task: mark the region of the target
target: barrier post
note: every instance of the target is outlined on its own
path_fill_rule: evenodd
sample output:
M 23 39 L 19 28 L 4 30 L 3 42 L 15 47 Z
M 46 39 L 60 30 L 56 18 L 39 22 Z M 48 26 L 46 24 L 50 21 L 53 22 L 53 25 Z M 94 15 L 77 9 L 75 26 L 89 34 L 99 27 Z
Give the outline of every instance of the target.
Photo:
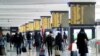
M 100 42 L 98 42 L 100 41 L 96 42 L 96 56 L 98 56 L 99 52 L 99 48 Z

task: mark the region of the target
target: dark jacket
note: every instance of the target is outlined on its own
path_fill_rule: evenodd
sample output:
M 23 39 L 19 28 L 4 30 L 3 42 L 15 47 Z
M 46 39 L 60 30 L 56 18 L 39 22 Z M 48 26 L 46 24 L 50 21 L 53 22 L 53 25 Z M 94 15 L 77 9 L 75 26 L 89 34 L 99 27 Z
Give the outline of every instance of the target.
M 63 37 L 63 39 L 67 39 L 67 35 L 64 34 Z
M 15 45 L 19 45 L 20 46 L 22 42 L 23 41 L 21 36 L 18 34 L 14 35 L 14 39 L 13 37 L 14 43 Z
M 37 47 L 41 46 L 42 40 L 42 35 L 41 37 L 40 33 L 35 33 L 34 37 L 35 41 L 35 46 Z
M 26 33 L 26 36 L 27 40 L 31 40 L 31 35 L 28 31 L 28 33 Z
M 6 38 L 7 38 L 7 42 L 11 41 L 10 40 L 10 34 L 7 33 Z
M 58 45 L 62 43 L 63 41 L 62 36 L 59 32 L 55 39 L 55 44 Z
M 63 41 L 62 36 L 59 32 L 55 39 L 55 44 L 58 48 L 59 46 L 59 50 L 62 50 L 62 43 Z
M 77 42 L 77 46 L 79 50 L 79 53 L 88 53 L 88 49 L 87 44 L 88 39 L 86 33 L 84 32 L 80 32 L 78 35 Z
M 50 35 L 49 34 L 46 38 L 46 42 L 48 46 L 52 47 L 53 45 L 54 38 Z

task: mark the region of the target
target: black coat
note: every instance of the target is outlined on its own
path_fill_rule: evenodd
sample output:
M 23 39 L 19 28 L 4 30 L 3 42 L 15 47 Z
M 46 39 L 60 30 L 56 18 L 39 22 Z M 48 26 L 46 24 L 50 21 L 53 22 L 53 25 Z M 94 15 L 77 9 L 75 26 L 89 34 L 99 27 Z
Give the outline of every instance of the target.
M 88 53 L 88 49 L 87 44 L 88 39 L 86 33 L 84 32 L 80 32 L 78 35 L 77 42 L 77 46 L 79 50 L 79 53 Z
M 61 35 L 57 35 L 55 39 L 55 44 L 57 45 L 61 45 L 63 41 L 62 36 Z
M 55 44 L 58 49 L 59 47 L 59 50 L 62 50 L 62 41 L 63 43 L 62 35 L 60 33 L 56 36 L 55 40 Z
M 6 35 L 7 41 L 8 43 L 10 40 L 10 35 L 8 34 Z
M 53 45 L 54 38 L 50 35 L 49 34 L 46 38 L 46 42 L 49 47 L 52 47 Z
M 34 37 L 35 41 L 35 45 L 36 47 L 40 47 L 42 42 L 42 36 L 39 34 L 35 34 Z
M 18 35 L 14 35 L 14 36 L 13 40 L 15 45 L 19 45 L 20 46 L 23 41 L 22 37 Z
M 31 34 L 30 33 L 26 33 L 26 36 L 27 40 L 31 40 Z

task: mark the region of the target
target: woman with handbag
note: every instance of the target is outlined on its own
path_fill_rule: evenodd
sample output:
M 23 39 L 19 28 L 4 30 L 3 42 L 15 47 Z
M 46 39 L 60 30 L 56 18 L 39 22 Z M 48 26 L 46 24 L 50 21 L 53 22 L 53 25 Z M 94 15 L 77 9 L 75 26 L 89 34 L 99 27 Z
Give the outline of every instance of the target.
M 77 47 L 79 50 L 80 56 L 86 56 L 86 53 L 88 53 L 88 49 L 87 44 L 88 39 L 86 34 L 83 28 L 82 27 L 79 33 L 78 32 L 77 43 Z

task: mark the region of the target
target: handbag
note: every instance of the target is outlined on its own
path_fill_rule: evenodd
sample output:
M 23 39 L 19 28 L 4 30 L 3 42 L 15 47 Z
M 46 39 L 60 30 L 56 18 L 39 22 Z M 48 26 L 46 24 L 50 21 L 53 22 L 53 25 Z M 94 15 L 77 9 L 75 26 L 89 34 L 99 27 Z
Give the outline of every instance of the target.
M 27 52 L 26 47 L 24 45 L 22 48 L 22 52 Z
M 55 56 L 61 56 L 61 51 L 59 50 L 55 50 Z
M 61 51 L 60 51 L 58 46 L 55 46 L 55 56 L 61 56 Z

